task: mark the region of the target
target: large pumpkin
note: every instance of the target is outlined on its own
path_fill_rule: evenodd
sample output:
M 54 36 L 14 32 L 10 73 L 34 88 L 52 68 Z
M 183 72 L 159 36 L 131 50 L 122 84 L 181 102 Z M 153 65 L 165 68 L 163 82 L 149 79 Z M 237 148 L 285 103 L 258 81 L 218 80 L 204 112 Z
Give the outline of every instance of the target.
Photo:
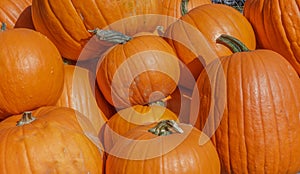
M 64 65 L 64 88 L 62 94 L 55 105 L 59 106 L 70 107 L 80 112 L 84 115 L 90 120 L 97 132 L 99 132 L 101 128 L 107 120 L 106 115 L 102 112 L 101 107 L 108 107 L 104 105 L 100 107 L 98 106 L 95 95 L 95 90 L 98 90 L 95 86 L 96 81 L 94 76 L 90 74 L 89 70 L 77 66 L 71 65 Z
M 206 4 L 195 7 L 183 16 L 179 20 L 168 27 L 164 35 L 169 44 L 175 49 L 178 56 L 187 66 L 196 80 L 205 65 L 217 57 L 233 54 L 227 47 L 215 43 L 216 38 L 223 34 L 232 35 L 245 43 L 249 49 L 255 49 L 256 43 L 254 32 L 252 27 L 248 20 L 239 12 L 233 8 L 223 4 Z
M 63 62 L 59 53 L 59 52 L 53 43 L 46 37 L 40 33 L 30 29 L 11 29 L 0 33 L 0 77 L 1 81 L 0 90 L 0 120 L 12 114 L 19 114 L 25 111 L 35 109 L 42 106 L 51 105 L 55 105 L 63 90 L 64 78 L 64 73 Z
M 300 77 L 300 29 L 300 10 L 299 12 L 300 1 L 298 0 L 282 1 L 284 0 L 247 0 L 244 5 L 244 16 L 249 20 L 253 27 L 257 38 L 258 48 L 265 48 L 270 49 L 279 53 L 287 59 L 292 65 L 296 70 Z
M 103 130 L 103 134 L 101 138 L 102 141 L 106 151 L 108 151 L 112 148 L 114 143 L 121 137 L 125 135 L 126 133 L 132 129 L 141 125 L 145 125 L 149 124 L 163 120 L 178 120 L 178 118 L 176 114 L 170 110 L 162 106 L 156 105 L 148 106 L 136 105 L 131 107 L 120 110 L 108 120 Z
M 161 0 L 141 0 L 137 1 L 133 0 L 92 0 L 76 1 L 62 0 L 58 1 L 36 0 L 32 4 L 32 14 L 33 20 L 36 30 L 48 36 L 55 44 L 61 52 L 62 56 L 73 60 L 77 60 L 83 47 L 93 34 L 87 30 L 110 28 L 126 34 L 131 35 L 143 30 L 152 31 L 158 25 L 159 19 L 157 16 L 148 14 L 161 14 Z
M 300 109 L 300 80 L 296 72 L 292 67 L 290 63 L 284 59 L 281 55 L 273 51 L 265 49 L 249 51 L 243 52 L 237 52 L 230 56 L 223 57 L 210 63 L 200 75 L 197 81 L 197 87 L 193 93 L 191 107 L 191 123 L 211 137 L 216 147 L 221 161 L 222 171 L 226 173 L 286 173 L 293 174 L 300 170 L 300 121 L 299 117 Z
M 85 119 L 85 117 L 75 110 L 69 108 L 49 106 L 51 107 L 42 107 L 31 112 L 25 112 L 24 114 L 16 115 L 10 117 L 0 123 L 0 152 L 2 157 L 0 159 L 0 173 L 4 174 L 19 173 L 72 173 L 76 174 L 89 173 L 102 174 L 103 166 L 103 154 L 100 142 L 97 142 L 95 130 L 93 130 L 90 121 Z
M 7 29 L 11 29 L 14 28 L 15 25 L 20 16 L 24 10 L 31 6 L 32 2 L 32 0 L 1 0 L 0 3 L 0 25 L 4 22 L 7 27 Z
M 106 163 L 106 173 L 109 174 L 125 173 L 146 174 L 153 174 L 151 173 L 160 174 L 168 173 L 177 174 L 189 174 L 193 173 L 202 174 L 220 174 L 220 164 L 217 152 L 211 141 L 206 141 L 207 137 L 197 129 L 190 125 L 186 124 L 178 124 L 178 125 L 182 132 L 178 133 L 172 130 L 172 126 L 165 122 L 164 121 L 169 122 L 171 120 L 164 120 L 162 122 L 136 127 L 125 134 L 125 138 L 117 141 L 108 155 Z M 166 133 L 165 136 L 162 132 Z
M 97 82 L 105 98 L 114 106 L 120 109 L 129 107 L 133 105 L 144 105 L 164 98 L 172 93 L 176 88 L 180 73 L 178 59 L 172 47 L 162 38 L 153 34 L 147 35 L 144 34 L 139 36 L 134 37 L 129 41 L 123 44 L 118 44 L 113 47 L 98 61 Z

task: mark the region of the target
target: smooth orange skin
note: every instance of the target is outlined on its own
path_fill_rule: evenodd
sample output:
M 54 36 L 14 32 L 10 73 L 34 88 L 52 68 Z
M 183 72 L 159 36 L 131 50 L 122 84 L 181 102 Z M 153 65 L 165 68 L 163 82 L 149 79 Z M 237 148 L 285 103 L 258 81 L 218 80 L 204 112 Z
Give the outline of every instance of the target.
M 32 16 L 34 25 L 37 31 L 39 31 L 51 39 L 60 51 L 63 57 L 74 60 L 78 59 L 81 51 L 93 34 L 88 31 L 96 28 L 103 29 L 112 29 L 128 35 L 132 35 L 138 32 L 146 30 L 149 31 L 153 31 L 159 23 L 159 18 L 152 16 L 145 17 L 146 14 L 161 14 L 161 0 L 141 0 L 137 1 L 133 0 L 77 0 L 73 1 L 63 0 L 58 1 L 54 0 L 37 0 L 32 2 Z M 141 17 L 136 18 L 137 14 Z M 91 58 L 90 56 L 85 59 Z
M 170 110 L 162 106 L 148 106 L 136 105 L 129 108 L 127 108 L 120 110 L 110 118 L 107 122 L 107 123 L 103 129 L 103 137 L 99 139 L 103 140 L 102 144 L 103 144 L 106 151 L 109 151 L 112 147 L 115 142 L 121 137 L 119 136 L 124 136 L 126 133 L 132 129 L 141 125 L 145 125 L 150 124 L 154 122 L 158 122 L 162 120 L 178 120 L 178 118 L 176 114 Z
M 0 118 L 2 119 L 10 115 L 23 113 L 25 111 L 35 109 L 42 106 L 53 105 L 56 103 L 62 92 L 64 81 L 64 73 L 63 62 L 57 49 L 53 43 L 45 36 L 40 33 L 30 29 L 20 28 L 16 29 L 11 29 L 0 33 L 0 77 L 1 81 L 0 90 Z
M 206 66 L 207 71 L 203 71 L 200 75 L 194 92 L 192 97 L 190 122 L 207 134 L 212 136 L 212 139 L 216 147 L 221 161 L 222 171 L 225 173 L 287 173 L 292 174 L 297 173 L 300 169 L 300 121 L 299 117 L 300 109 L 300 80 L 296 72 L 288 61 L 278 53 L 270 50 L 253 50 L 255 51 L 235 53 L 231 56 L 220 58 L 220 64 L 217 60 Z M 210 72 L 209 76 L 214 78 L 209 80 L 207 72 Z
M 7 29 L 13 29 L 18 19 L 24 10 L 32 4 L 32 0 L 1 0 L 0 3 L 0 21 L 6 24 Z M 0 24 L 1 27 L 1 23 Z
M 73 65 L 64 65 L 64 88 L 62 94 L 58 100 L 56 106 L 70 107 L 80 112 L 84 115 L 90 120 L 94 127 L 97 132 L 100 132 L 100 130 L 107 120 L 106 116 L 98 106 L 95 96 L 95 77 L 93 78 L 88 70 L 84 68 Z
M 134 105 L 144 105 L 164 98 L 171 94 L 176 88 L 180 73 L 179 64 L 179 60 L 171 46 L 162 38 L 153 34 L 147 35 L 143 35 L 135 37 L 131 40 L 124 44 L 120 44 L 116 45 L 106 52 L 99 60 L 97 68 L 97 82 L 101 91 L 108 102 L 115 107 L 119 109 L 130 107 Z M 151 95 L 155 92 L 159 92 L 163 95 L 156 95 L 158 96 Z
M 270 49 L 279 53 L 287 59 L 292 65 L 296 70 L 300 77 L 300 17 L 300 10 L 299 12 L 300 0 L 292 0 L 288 1 L 282 0 L 250 0 L 245 2 L 244 7 L 244 15 L 249 21 L 252 25 L 254 29 L 256 35 L 258 47 L 256 48 L 263 48 Z
M 181 124 L 178 125 L 185 131 L 181 134 L 175 133 L 165 136 L 157 136 L 149 132 L 148 129 L 152 128 L 156 123 L 153 124 L 136 127 L 125 134 L 125 139 L 117 141 L 112 150 L 113 153 L 108 154 L 106 165 L 106 174 L 128 173 L 145 174 L 163 174 L 167 173 L 178 174 L 190 174 L 194 173 L 201 174 L 220 174 L 220 164 L 217 152 L 211 141 L 199 144 L 201 137 L 207 137 L 191 125 Z M 136 156 L 138 160 L 134 160 Z
M 16 122 L 20 119 L 22 115 L 15 115 L 8 118 L 0 123 L 0 151 L 1 155 L 0 164 L 0 173 L 4 174 L 19 173 L 30 173 L 34 174 L 49 173 L 72 173 L 76 174 L 89 173 L 102 174 L 103 158 L 103 153 L 99 147 L 101 145 L 95 143 L 88 138 L 85 134 L 92 136 L 96 136 L 89 120 L 86 120 L 84 116 L 79 112 L 69 108 L 50 106 L 52 107 L 42 107 L 32 112 L 36 119 L 29 124 L 26 124 L 22 126 L 16 126 Z

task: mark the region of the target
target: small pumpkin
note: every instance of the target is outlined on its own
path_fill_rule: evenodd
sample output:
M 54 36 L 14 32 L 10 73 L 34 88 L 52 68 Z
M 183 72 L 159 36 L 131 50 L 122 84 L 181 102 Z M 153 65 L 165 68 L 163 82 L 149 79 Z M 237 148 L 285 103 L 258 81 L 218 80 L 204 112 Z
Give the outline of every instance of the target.
M 300 2 L 297 0 L 291 0 L 287 3 L 277 0 L 250 0 L 245 2 L 244 7 L 244 15 L 249 21 L 252 25 L 256 35 L 258 46 L 257 48 L 261 48 L 270 49 L 274 51 L 279 53 L 289 61 L 296 70 L 300 77 L 300 43 L 299 39 L 300 35 L 300 14 L 299 10 Z
M 300 169 L 300 121 L 299 117 L 300 109 L 300 80 L 296 72 L 288 61 L 282 56 L 274 51 L 265 49 L 249 50 L 239 40 L 226 35 L 219 38 L 217 43 L 224 43 L 235 52 L 229 56 L 222 57 L 211 62 L 201 74 L 198 79 L 192 96 L 191 109 L 191 123 L 211 137 L 219 155 L 223 173 L 297 173 Z
M 98 105 L 95 96 L 95 90 L 97 90 L 95 86 L 95 77 L 86 69 L 73 65 L 64 65 L 64 88 L 62 94 L 58 100 L 55 106 L 69 107 L 74 109 L 80 112 L 84 115 L 90 120 L 94 127 L 98 133 L 107 120 L 106 116 Z M 106 107 L 105 105 L 101 107 Z
M 103 129 L 103 137 L 101 138 L 103 142 L 102 143 L 104 146 L 106 151 L 109 151 L 113 146 L 118 139 L 126 134 L 126 133 L 132 129 L 141 125 L 152 124 L 150 123 L 158 122 L 162 120 L 167 120 L 169 119 L 174 120 L 178 120 L 178 118 L 176 114 L 170 110 L 163 106 L 155 105 L 148 105 L 144 106 L 140 105 L 136 105 L 129 108 L 127 108 L 120 110 L 109 119 Z
M 50 106 L 38 108 L 37 110 L 25 112 L 23 114 L 11 116 L 0 123 L 0 152 L 2 156 L 0 160 L 0 173 L 4 174 L 15 173 L 72 173 L 76 174 L 89 173 L 102 174 L 103 166 L 103 153 L 100 142 L 95 141 L 97 136 L 95 131 L 92 127 L 90 121 L 85 119 L 85 117 L 80 113 L 70 108 Z
M 20 16 L 26 9 L 27 8 L 31 6 L 32 2 L 32 0 L 1 0 L 0 5 L 0 22 L 5 23 L 7 27 L 7 29 L 13 29 Z M 30 20 L 29 17 L 28 19 Z
M 101 57 L 98 63 L 97 74 L 96 76 L 99 87 L 104 96 L 110 104 L 119 109 L 130 107 L 134 105 L 144 105 L 164 98 L 172 93 L 176 88 L 178 82 L 180 71 L 178 58 L 170 45 L 161 37 L 153 34 L 147 35 L 143 34 L 143 35 L 134 37 L 130 40 L 122 44 L 117 44 L 109 50 Z
M 83 48 L 93 34 L 88 31 L 98 28 L 103 29 L 112 29 L 131 36 L 142 31 L 153 31 L 159 23 L 159 19 L 156 15 L 161 14 L 161 0 L 141 0 L 137 1 L 133 0 L 96 0 L 74 1 L 62 0 L 58 1 L 36 0 L 32 4 L 32 17 L 36 30 L 46 35 L 49 39 L 53 41 L 60 51 L 63 57 L 74 60 L 77 60 Z
M 206 4 L 195 7 L 174 23 L 168 27 L 164 35 L 169 44 L 173 47 L 181 61 L 185 64 L 192 73 L 196 80 L 206 64 L 218 57 L 232 54 L 231 50 L 224 46 L 215 43 L 216 38 L 223 34 L 231 35 L 244 42 L 249 49 L 256 49 L 256 38 L 252 27 L 249 21 L 238 11 L 233 8 L 223 4 Z
M 126 173 L 147 174 L 153 173 L 158 174 L 168 173 L 181 174 L 199 173 L 198 174 L 206 173 L 205 174 L 220 174 L 220 162 L 215 148 L 206 135 L 202 133 L 197 129 L 190 125 L 181 123 L 177 124 L 172 120 L 164 120 L 160 122 L 136 127 L 125 134 L 125 138 L 118 140 L 109 153 L 107 157 L 106 166 L 106 174 Z
M 15 29 L 12 29 L 0 32 L 0 76 L 1 81 L 0 90 L 0 120 L 10 115 L 23 113 L 25 111 L 35 109 L 42 106 L 55 105 L 63 90 L 64 78 L 64 73 L 63 62 L 60 53 L 52 42 L 45 36 L 40 33 L 30 29 L 22 28 Z

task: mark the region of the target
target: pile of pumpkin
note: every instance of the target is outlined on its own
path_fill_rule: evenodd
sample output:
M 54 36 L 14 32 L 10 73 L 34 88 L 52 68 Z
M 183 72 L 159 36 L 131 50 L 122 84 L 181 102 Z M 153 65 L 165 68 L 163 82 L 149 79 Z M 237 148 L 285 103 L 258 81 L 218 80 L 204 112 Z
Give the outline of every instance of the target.
M 56 1 L 40 0 L 2 0 L 0 14 L 1 29 L 0 34 L 0 155 L 0 173 L 104 173 L 108 174 L 117 173 L 206 173 L 286 173 L 293 174 L 300 171 L 300 53 L 299 42 L 300 28 L 299 2 L 295 0 L 283 4 L 277 0 L 246 0 L 242 13 L 225 4 L 216 4 L 208 0 L 122 0 L 118 1 L 98 0 L 71 1 L 63 0 Z

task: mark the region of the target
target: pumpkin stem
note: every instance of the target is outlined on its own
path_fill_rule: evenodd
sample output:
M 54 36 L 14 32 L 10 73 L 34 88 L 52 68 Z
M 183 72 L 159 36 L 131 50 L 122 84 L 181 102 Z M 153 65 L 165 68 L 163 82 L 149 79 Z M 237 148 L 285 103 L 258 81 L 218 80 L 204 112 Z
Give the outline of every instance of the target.
M 246 45 L 241 42 L 241 41 L 234 37 L 229 35 L 223 34 L 217 38 L 216 41 L 216 42 L 224 45 L 228 47 L 233 53 L 240 52 L 245 52 L 249 51 L 249 50 Z
M 0 31 L 5 31 L 6 29 L 6 25 L 3 21 L 1 24 L 1 28 Z
M 26 124 L 28 124 L 34 121 L 35 120 L 37 119 L 31 114 L 33 113 L 29 111 L 25 111 L 23 114 L 21 119 L 17 122 L 16 126 L 22 126 Z
M 187 8 L 189 0 L 182 0 L 181 3 L 180 10 L 181 8 L 181 15 L 183 16 L 188 13 L 188 9 Z
M 107 41 L 113 43 L 119 44 L 123 44 L 127 42 L 133 38 L 117 31 L 111 30 L 104 30 L 96 28 L 97 29 L 91 30 L 87 30 L 90 32 L 96 35 L 99 40 L 102 40 Z
M 166 106 L 166 102 L 172 98 L 170 95 L 168 96 L 167 97 L 157 101 L 152 102 L 148 104 L 149 106 L 156 105 L 165 107 Z
M 154 127 L 148 130 L 150 132 L 156 135 L 160 136 L 164 136 L 174 133 L 170 130 L 172 129 L 176 132 L 181 133 L 183 133 L 183 131 L 174 120 L 163 120 L 159 122 L 158 123 L 155 127 Z

